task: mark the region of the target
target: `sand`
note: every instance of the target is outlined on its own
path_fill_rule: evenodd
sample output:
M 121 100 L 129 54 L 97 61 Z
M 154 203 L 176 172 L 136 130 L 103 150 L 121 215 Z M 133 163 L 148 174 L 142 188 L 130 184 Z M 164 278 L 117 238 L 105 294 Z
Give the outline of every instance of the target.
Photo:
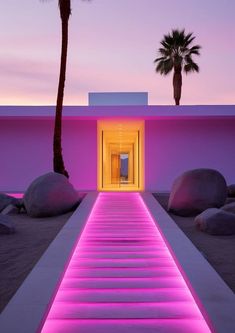
M 72 214 L 71 212 L 57 217 L 43 218 L 31 218 L 24 213 L 11 215 L 14 220 L 16 228 L 16 233 L 11 235 L 0 235 L 0 312 L 1 312 L 27 276 L 49 245 Z M 194 224 L 194 218 L 181 217 L 171 214 L 169 214 L 175 222 L 214 268 L 233 291 L 235 293 L 235 235 L 231 236 L 215 236 L 209 235 L 198 230 Z M 168 199 L 169 195 L 161 194 L 154 194 L 161 205 L 166 209 Z
M 16 233 L 11 235 L 0 235 L 0 312 L 1 312 L 22 283 L 49 245 L 72 214 L 73 212 L 68 213 L 57 217 L 41 218 L 32 218 L 23 213 L 11 215 L 15 223 Z
M 173 214 L 169 214 L 171 217 L 179 227 L 191 241 L 207 260 L 218 273 L 221 277 L 233 291 L 235 294 L 235 235 L 229 236 L 220 236 L 210 235 L 200 231 L 196 228 L 193 217 L 183 217 L 177 216 Z M 155 197 L 166 211 L 169 194 L 158 194 L 154 194 Z M 203 276 L 202 281 L 203 283 Z

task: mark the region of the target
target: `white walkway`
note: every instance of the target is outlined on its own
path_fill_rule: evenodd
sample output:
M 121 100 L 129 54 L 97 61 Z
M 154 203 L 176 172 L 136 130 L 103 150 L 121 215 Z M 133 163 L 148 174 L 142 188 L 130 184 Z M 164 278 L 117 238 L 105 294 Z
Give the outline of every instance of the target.
M 209 329 L 161 236 L 142 199 L 138 193 L 100 193 L 89 218 L 81 238 L 74 252 L 42 330 L 43 333 L 149 333 L 210 333 Z

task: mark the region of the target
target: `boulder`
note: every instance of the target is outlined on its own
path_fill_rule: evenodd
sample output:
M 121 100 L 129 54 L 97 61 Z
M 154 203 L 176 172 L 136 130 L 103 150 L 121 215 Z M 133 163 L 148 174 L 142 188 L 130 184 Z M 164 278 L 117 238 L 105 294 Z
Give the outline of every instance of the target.
M 23 199 L 25 208 L 28 214 L 33 217 L 43 217 L 60 215 L 72 210 L 78 205 L 79 201 L 77 192 L 72 185 L 64 175 L 58 173 L 50 172 L 39 177 L 32 182 L 26 192 Z
M 4 193 L 0 193 L 0 212 L 5 209 L 8 205 L 12 204 L 15 205 L 17 204 L 19 200 L 18 199 L 8 195 Z
M 214 208 L 210 208 L 199 214 L 201 215 L 196 216 L 195 221 L 196 224 L 200 230 L 212 235 L 230 235 L 235 234 L 235 214 L 230 213 L 225 211 L 221 209 Z
M 224 205 L 227 195 L 227 187 L 226 182 L 224 178 L 218 171 L 211 169 L 196 169 L 185 172 L 176 179 L 173 184 L 169 199 L 168 206 L 168 210 L 173 213 L 177 215 L 184 216 L 194 216 L 200 213 L 208 208 L 215 207 L 220 207 Z
M 232 184 L 227 187 L 228 193 L 228 197 L 230 197 L 235 198 L 235 184 Z
M 14 224 L 10 216 L 0 214 L 0 234 L 11 234 L 15 232 Z
M 221 207 L 222 210 L 235 214 L 235 202 L 234 202 L 227 204 Z
M 19 208 L 18 208 L 14 205 L 11 204 L 9 205 L 2 210 L 1 215 L 15 214 L 19 213 Z
M 235 203 L 233 202 L 235 202 L 235 198 L 229 197 L 228 197 L 225 202 L 225 204 Z

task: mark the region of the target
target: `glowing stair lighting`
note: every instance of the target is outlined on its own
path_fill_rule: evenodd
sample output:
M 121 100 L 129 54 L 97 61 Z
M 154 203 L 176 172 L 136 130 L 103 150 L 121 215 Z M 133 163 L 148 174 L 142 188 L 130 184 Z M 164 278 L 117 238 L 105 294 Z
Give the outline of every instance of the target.
M 135 193 L 100 193 L 89 218 L 85 229 L 71 259 L 41 332 L 46 333 L 155 333 L 207 333 L 211 332 L 188 288 L 163 239 L 139 194 Z

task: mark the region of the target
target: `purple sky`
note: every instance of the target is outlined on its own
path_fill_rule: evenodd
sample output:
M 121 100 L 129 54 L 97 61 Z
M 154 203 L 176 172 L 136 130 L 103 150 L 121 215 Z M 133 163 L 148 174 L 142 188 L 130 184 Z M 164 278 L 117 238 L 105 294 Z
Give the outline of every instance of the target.
M 187 32 L 193 32 L 196 36 L 196 42 L 202 46 L 201 56 L 196 58 L 200 68 L 200 74 L 191 74 L 183 77 L 182 104 L 235 104 L 235 1 L 231 0 L 95 0 L 89 2 L 76 0 L 72 0 L 72 15 L 70 19 L 70 41 L 69 45 L 67 78 L 65 94 L 65 104 L 76 105 L 87 104 L 87 96 L 90 91 L 149 91 L 149 104 L 173 104 L 172 91 L 172 74 L 166 77 L 155 74 L 153 60 L 158 56 L 156 52 L 163 34 L 167 33 L 173 28 L 185 28 Z M 1 42 L 0 65 L 0 104 L 29 104 L 55 104 L 59 68 L 60 48 L 60 24 L 57 0 L 49 0 L 45 2 L 38 0 L 0 0 L 0 38 Z

